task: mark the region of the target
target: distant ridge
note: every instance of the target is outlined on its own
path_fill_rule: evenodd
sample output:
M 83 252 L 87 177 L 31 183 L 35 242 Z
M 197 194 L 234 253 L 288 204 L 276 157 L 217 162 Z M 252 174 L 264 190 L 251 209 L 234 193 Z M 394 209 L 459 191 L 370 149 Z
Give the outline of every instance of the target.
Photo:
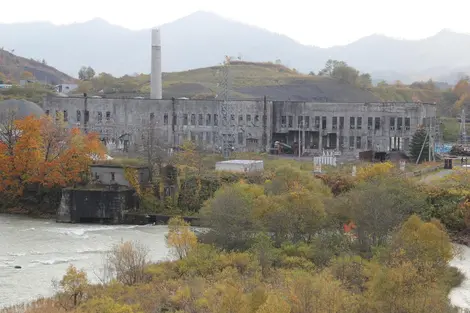
M 318 47 L 303 45 L 286 36 L 224 18 L 209 12 L 199 11 L 170 23 L 162 25 L 163 63 L 163 70 L 167 72 L 179 71 L 211 66 L 222 62 L 225 54 L 249 61 L 272 61 L 279 60 L 284 64 L 305 73 L 312 71 L 318 72 L 329 58 L 345 61 L 362 72 L 369 72 L 375 80 L 401 80 L 405 83 L 432 78 L 438 81 L 455 82 L 460 72 L 467 72 L 470 65 L 470 35 L 444 29 L 433 36 L 419 40 L 399 40 L 376 34 L 364 37 L 351 44 L 324 49 Z M 94 19 L 88 22 L 57 26 L 45 22 L 14 24 L 0 24 L 0 44 L 10 50 L 14 49 L 18 54 L 36 59 L 46 59 L 49 64 L 75 76 L 82 65 L 90 65 L 98 72 L 108 72 L 117 76 L 136 73 L 149 73 L 150 64 L 150 30 L 133 31 L 109 23 L 102 19 Z

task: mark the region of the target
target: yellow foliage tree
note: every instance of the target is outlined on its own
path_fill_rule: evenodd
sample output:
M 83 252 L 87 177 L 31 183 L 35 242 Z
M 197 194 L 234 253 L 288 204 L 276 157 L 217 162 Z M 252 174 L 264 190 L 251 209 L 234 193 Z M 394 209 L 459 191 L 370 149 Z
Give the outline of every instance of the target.
M 166 240 L 167 240 L 167 244 L 177 258 L 182 259 L 187 256 L 190 251 L 196 247 L 197 243 L 197 239 L 196 235 L 192 232 L 190 228 L 190 224 L 186 222 L 180 217 L 176 217 L 170 219 L 168 226 L 169 230 Z
M 377 163 L 364 166 L 358 168 L 356 177 L 359 181 L 363 181 L 367 180 L 386 175 L 390 173 L 394 167 L 394 165 L 390 162 L 384 162 L 382 163 Z
M 59 282 L 59 286 L 65 297 L 65 301 L 63 304 L 67 305 L 71 299 L 72 308 L 78 306 L 85 297 L 85 293 L 89 285 L 87 274 L 82 270 L 78 270 L 74 265 L 70 265 L 67 270 L 61 281 Z

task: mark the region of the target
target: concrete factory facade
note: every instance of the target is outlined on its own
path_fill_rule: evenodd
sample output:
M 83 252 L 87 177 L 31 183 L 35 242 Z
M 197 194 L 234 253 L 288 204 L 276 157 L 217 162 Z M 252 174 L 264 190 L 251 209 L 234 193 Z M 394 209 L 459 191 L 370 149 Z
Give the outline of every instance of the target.
M 378 152 L 387 152 L 393 149 L 407 151 L 413 134 L 420 125 L 429 126 L 432 131 L 436 126 L 436 105 L 420 103 L 326 103 L 279 101 L 271 101 L 263 99 L 257 101 L 231 101 L 230 132 L 234 134 L 233 146 L 238 151 L 268 151 L 276 140 L 291 145 L 299 141 L 300 135 L 301 149 L 307 153 L 316 153 L 328 149 L 339 151 L 344 154 L 372 150 Z M 98 132 L 107 143 L 112 142 L 118 147 L 137 148 L 142 145 L 141 139 L 146 130 L 150 128 L 157 131 L 160 141 L 170 146 L 177 146 L 185 140 L 190 140 L 207 149 L 217 149 L 221 144 L 220 136 L 224 131 L 220 117 L 221 101 L 176 99 L 165 100 L 151 99 L 70 98 L 56 97 L 45 97 L 42 109 L 48 114 L 61 114 L 71 127 L 77 126 L 89 132 Z
M 42 107 L 46 114 L 60 114 L 73 127 L 79 126 L 85 131 L 94 131 L 100 133 L 105 142 L 114 144 L 115 149 L 141 149 L 144 133 L 149 129 L 156 130 L 160 142 L 169 146 L 177 146 L 185 140 L 190 140 L 207 149 L 220 149 L 222 145 L 222 137 L 228 134 L 233 148 L 239 151 L 268 151 L 276 141 L 290 145 L 300 141 L 301 151 L 313 153 L 320 152 L 326 149 L 333 149 L 344 154 L 356 154 L 361 151 L 372 150 L 378 152 L 386 152 L 393 149 L 407 151 L 413 134 L 420 125 L 428 125 L 433 131 L 436 121 L 436 106 L 432 104 L 410 103 L 327 103 L 260 100 L 250 101 L 230 101 L 229 109 L 222 109 L 222 101 L 206 100 L 162 99 L 162 77 L 161 38 L 159 29 L 153 29 L 151 33 L 151 88 L 150 99 L 123 99 L 76 97 L 46 97 Z M 227 117 L 228 123 L 223 126 L 222 111 Z

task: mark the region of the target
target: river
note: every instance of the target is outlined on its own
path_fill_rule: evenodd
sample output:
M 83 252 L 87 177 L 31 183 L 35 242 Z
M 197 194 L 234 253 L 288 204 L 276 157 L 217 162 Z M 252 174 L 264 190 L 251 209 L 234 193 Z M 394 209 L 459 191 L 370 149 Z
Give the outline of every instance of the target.
M 62 277 L 70 263 L 87 271 L 90 280 L 97 282 L 103 267 L 103 254 L 111 248 L 112 244 L 118 243 L 122 240 L 136 240 L 150 248 L 149 258 L 154 261 L 169 259 L 168 250 L 165 243 L 166 226 L 111 226 L 72 224 L 59 224 L 54 221 L 32 219 L 20 216 L 0 215 L 0 308 L 15 304 L 31 301 L 41 296 L 48 296 L 53 294 L 52 280 L 58 280 Z M 466 274 L 466 279 L 460 287 L 453 289 L 449 297 L 454 305 L 464 308 L 470 308 L 470 247 L 460 246 L 461 254 L 450 263 Z M 21 266 L 21 269 L 15 269 L 14 266 Z

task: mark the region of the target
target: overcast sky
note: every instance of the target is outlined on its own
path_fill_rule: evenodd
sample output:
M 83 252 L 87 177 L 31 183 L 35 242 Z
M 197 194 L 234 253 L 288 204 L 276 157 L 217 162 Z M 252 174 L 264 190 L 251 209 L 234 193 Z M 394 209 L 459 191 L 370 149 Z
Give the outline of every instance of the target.
M 135 0 L 128 1 L 88 0 L 69 2 L 61 0 L 32 0 L 10 1 L 1 1 L 0 23 L 40 21 L 49 21 L 55 24 L 66 24 L 85 21 L 98 17 L 130 29 L 138 29 L 149 28 L 170 22 L 199 10 L 210 11 L 231 19 L 257 26 L 286 35 L 302 43 L 324 47 L 347 44 L 360 38 L 375 33 L 384 34 L 395 38 L 418 39 L 431 36 L 445 28 L 461 32 L 470 33 L 470 24 L 468 20 L 470 1 L 462 0 L 431 1 L 427 0 L 396 0 L 392 1 L 370 0 L 293 0 L 286 1 L 248 0 L 227 1 L 209 0 Z

